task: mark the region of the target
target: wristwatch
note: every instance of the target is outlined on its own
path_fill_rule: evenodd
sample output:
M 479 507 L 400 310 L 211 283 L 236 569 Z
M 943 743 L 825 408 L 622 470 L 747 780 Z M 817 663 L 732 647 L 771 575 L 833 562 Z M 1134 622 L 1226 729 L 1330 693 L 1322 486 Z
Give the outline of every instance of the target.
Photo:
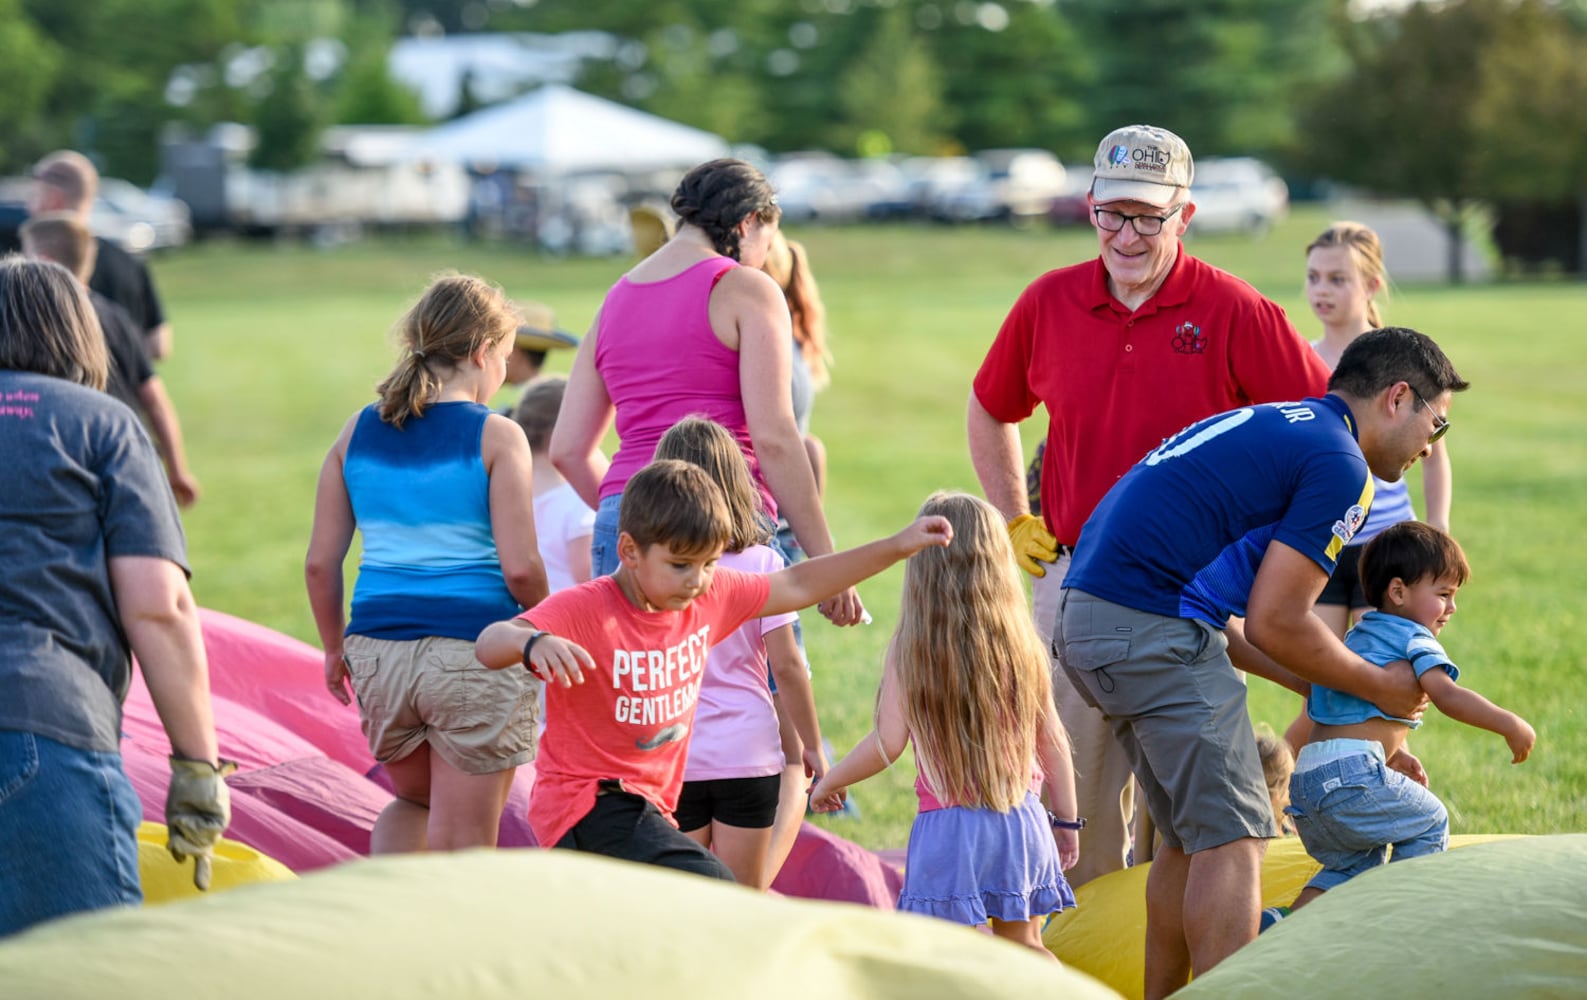
M 1078 831 L 1084 829 L 1086 825 L 1086 821 L 1084 817 L 1079 817 L 1073 820 L 1061 819 L 1049 810 L 1048 814 L 1051 826 L 1056 829 L 1062 829 Z

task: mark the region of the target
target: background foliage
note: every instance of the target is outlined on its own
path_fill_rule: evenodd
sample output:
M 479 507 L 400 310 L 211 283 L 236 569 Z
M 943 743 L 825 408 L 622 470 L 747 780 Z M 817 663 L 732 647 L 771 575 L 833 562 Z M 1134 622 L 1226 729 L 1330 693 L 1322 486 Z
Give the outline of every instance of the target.
M 13 170 L 51 148 L 70 144 L 94 152 L 110 172 L 147 183 L 157 170 L 157 139 L 162 126 L 237 120 L 274 130 L 262 161 L 284 169 L 312 155 L 314 130 L 326 122 L 413 122 L 421 117 L 414 98 L 391 80 L 383 57 L 395 38 L 411 33 L 601 31 L 612 36 L 611 59 L 587 62 L 579 86 L 774 151 L 821 148 L 843 153 L 927 153 L 1013 146 L 1045 146 L 1067 161 L 1088 160 L 1098 136 L 1129 120 L 1161 123 L 1187 136 L 1198 155 L 1252 154 L 1284 158 L 1292 175 L 1328 176 L 1392 194 L 1420 197 L 1458 217 L 1472 199 L 1577 200 L 1587 179 L 1587 61 L 1581 0 L 1463 0 L 1406 7 L 1353 0 L 1067 0 L 612 0 L 594 5 L 582 0 L 0 0 L 0 78 L 8 97 L 0 113 L 0 167 Z

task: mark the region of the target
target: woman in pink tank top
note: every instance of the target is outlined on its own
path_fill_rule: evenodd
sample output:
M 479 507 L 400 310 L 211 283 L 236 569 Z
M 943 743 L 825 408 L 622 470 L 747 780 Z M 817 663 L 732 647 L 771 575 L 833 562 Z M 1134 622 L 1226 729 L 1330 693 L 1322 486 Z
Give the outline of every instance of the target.
M 781 216 L 771 186 L 757 168 L 736 159 L 718 159 L 693 168 L 681 181 L 670 202 L 680 221 L 676 235 L 620 279 L 609 292 L 576 356 L 551 444 L 551 460 L 580 496 L 598 511 L 591 556 L 596 575 L 616 569 L 616 524 L 622 490 L 629 476 L 648 463 L 662 434 L 684 415 L 703 414 L 727 427 L 740 443 L 771 515 L 784 514 L 803 550 L 812 557 L 830 553 L 834 547 L 789 397 L 792 334 L 788 307 L 781 289 L 761 268 Z M 837 625 L 857 624 L 865 610 L 852 588 L 819 606 L 822 613 Z M 621 446 L 608 464 L 598 447 L 615 418 Z

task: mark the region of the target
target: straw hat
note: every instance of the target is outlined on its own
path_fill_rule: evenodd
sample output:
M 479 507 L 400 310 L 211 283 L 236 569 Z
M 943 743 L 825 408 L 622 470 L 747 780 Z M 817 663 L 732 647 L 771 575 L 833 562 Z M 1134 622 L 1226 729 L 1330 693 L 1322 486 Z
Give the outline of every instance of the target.
M 517 300 L 515 304 L 523 320 L 516 333 L 515 343 L 517 347 L 532 351 L 546 351 L 558 348 L 579 346 L 580 337 L 556 326 L 553 310 L 545 304 L 530 300 Z

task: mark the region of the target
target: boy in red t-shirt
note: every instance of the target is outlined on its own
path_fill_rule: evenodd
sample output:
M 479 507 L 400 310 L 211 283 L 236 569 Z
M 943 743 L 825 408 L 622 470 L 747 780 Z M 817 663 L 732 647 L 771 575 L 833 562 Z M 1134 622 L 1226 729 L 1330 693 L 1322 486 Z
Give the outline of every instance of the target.
M 697 465 L 663 459 L 636 473 L 624 487 L 616 572 L 553 595 L 520 616 L 488 626 L 477 639 L 476 658 L 488 667 L 499 669 L 524 663 L 547 683 L 547 727 L 540 740 L 529 820 L 539 842 L 733 880 L 730 871 L 711 853 L 675 828 L 671 818 L 680 790 L 690 730 L 709 646 L 730 636 L 748 620 L 812 606 L 930 545 L 947 546 L 953 534 L 945 518 L 924 516 L 890 538 L 801 563 L 765 576 L 716 567 L 732 532 L 728 511 L 719 487 Z

